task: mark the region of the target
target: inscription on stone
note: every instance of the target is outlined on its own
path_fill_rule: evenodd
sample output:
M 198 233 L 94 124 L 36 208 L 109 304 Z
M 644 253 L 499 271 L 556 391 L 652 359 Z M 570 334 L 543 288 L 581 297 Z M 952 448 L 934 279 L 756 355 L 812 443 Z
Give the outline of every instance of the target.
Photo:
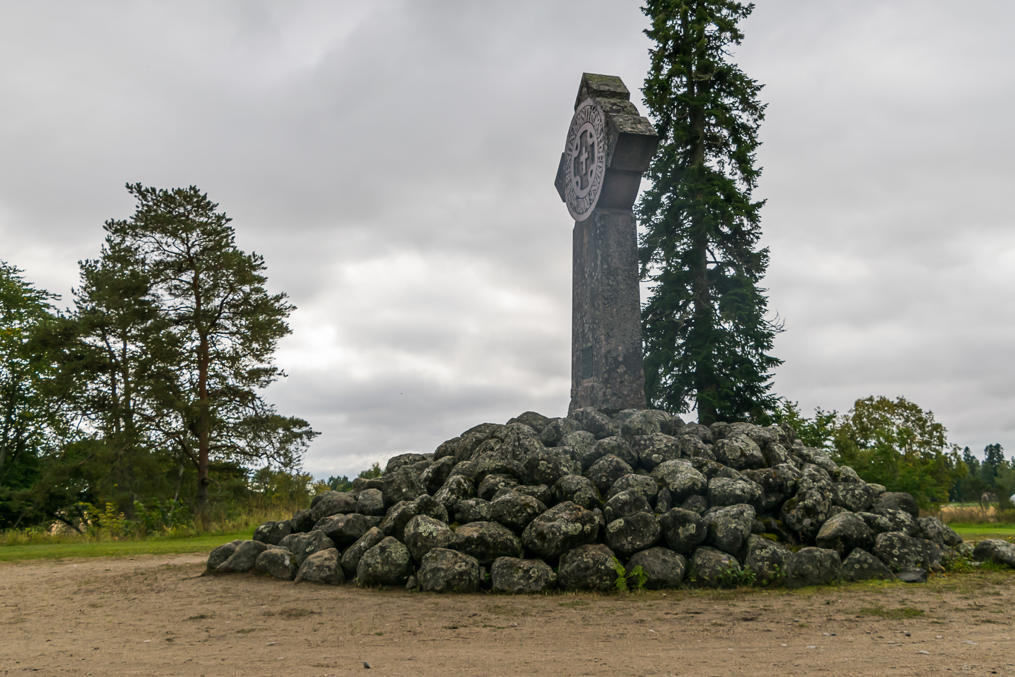
M 636 228 L 632 207 L 640 182 L 658 142 L 654 129 L 629 100 L 629 91 L 618 77 L 584 73 L 554 184 L 575 223 L 573 237 L 572 381 L 570 410 L 590 406 L 608 411 L 645 407 Z

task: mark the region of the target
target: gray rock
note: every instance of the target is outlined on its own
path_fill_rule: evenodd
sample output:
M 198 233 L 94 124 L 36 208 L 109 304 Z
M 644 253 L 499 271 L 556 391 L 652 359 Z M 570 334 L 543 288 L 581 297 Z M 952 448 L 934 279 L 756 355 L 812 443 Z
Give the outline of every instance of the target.
M 300 565 L 295 577 L 297 583 L 304 581 L 308 582 L 335 585 L 339 585 L 345 582 L 345 577 L 340 562 L 338 550 L 334 548 L 328 548 L 310 554 Z
M 918 539 L 898 531 L 879 533 L 876 538 L 873 553 L 895 573 L 910 569 L 925 568 L 927 563 L 923 539 Z
M 356 511 L 363 515 L 376 516 L 383 516 L 385 513 L 385 507 L 383 494 L 381 490 L 376 488 L 370 488 L 359 492 L 356 497 Z
M 678 459 L 684 456 L 683 446 L 677 437 L 659 432 L 655 432 L 651 434 L 642 434 L 631 438 L 631 446 L 637 456 L 637 462 L 642 468 L 653 469 L 661 463 Z
M 279 546 L 269 547 L 259 554 L 254 563 L 253 572 L 262 575 L 269 575 L 282 580 L 292 580 L 296 573 L 297 568 L 291 553 L 286 549 Z
M 356 511 L 356 498 L 355 494 L 348 492 L 328 491 L 314 497 L 311 509 L 311 518 L 315 524 L 325 517 L 340 513 L 352 513 Z
M 890 492 L 886 491 L 877 497 L 874 504 L 874 512 L 881 514 L 886 514 L 885 510 L 890 509 L 902 510 L 909 514 L 914 520 L 919 517 L 919 508 L 913 496 L 905 492 Z
M 889 580 L 895 577 L 891 570 L 880 560 L 863 548 L 854 548 L 847 558 L 842 562 L 841 573 L 842 578 L 847 581 L 878 580 Z
M 419 514 L 423 514 L 444 522 L 449 522 L 448 514 L 443 504 L 433 497 L 423 494 L 411 501 L 401 501 L 389 509 L 385 517 L 379 525 L 382 531 L 388 536 L 392 536 L 400 540 L 403 536 L 405 526 L 411 518 Z
M 507 425 L 518 423 L 525 425 L 531 428 L 535 434 L 539 434 L 551 421 L 551 419 L 534 411 L 527 411 L 507 421 Z
M 704 494 L 707 489 L 707 481 L 704 475 L 685 460 L 679 459 L 660 463 L 652 470 L 651 475 L 661 487 L 667 489 L 670 493 L 672 501 L 679 502 L 693 494 Z
M 358 584 L 362 586 L 400 586 L 405 584 L 409 576 L 413 573 L 411 556 L 406 546 L 396 539 L 389 536 L 384 538 L 377 544 L 364 552 L 358 563 L 356 578 Z
M 851 512 L 867 511 L 872 505 L 875 497 L 875 492 L 870 486 L 862 482 L 840 482 L 833 483 L 832 503 L 842 507 Z
M 404 530 L 403 541 L 415 561 L 420 562 L 427 552 L 434 548 L 447 548 L 456 541 L 456 533 L 444 522 L 425 515 L 415 515 L 407 524 Z
M 271 521 L 263 523 L 256 528 L 252 539 L 273 545 L 276 545 L 286 536 L 292 532 L 291 523 L 287 520 L 282 521 Z
M 919 568 L 909 569 L 901 571 L 897 574 L 897 579 L 902 582 L 911 583 L 923 583 L 927 581 L 928 572 L 925 569 Z
M 505 556 L 521 557 L 522 551 L 522 544 L 518 537 L 506 527 L 495 522 L 472 522 L 458 527 L 455 531 L 456 538 L 452 547 L 457 550 L 473 556 L 483 565 L 489 564 L 498 557 Z
M 551 418 L 540 433 L 540 439 L 542 443 L 548 447 L 554 447 L 560 445 L 563 439 L 567 434 L 575 432 L 579 430 L 579 426 L 577 422 L 571 419 L 563 418 Z
M 596 440 L 595 436 L 587 431 L 581 430 L 566 434 L 562 439 L 560 445 L 571 449 L 576 458 L 581 459 L 587 454 L 594 444 Z
M 745 560 L 745 565 L 755 572 L 757 583 L 761 585 L 771 585 L 781 583 L 786 576 L 786 561 L 792 553 L 785 545 L 756 534 L 748 536 Z
M 689 555 L 704 541 L 708 533 L 708 528 L 704 520 L 698 513 L 680 508 L 674 508 L 664 513 L 660 518 L 661 532 L 667 546 L 678 553 Z
M 856 514 L 860 516 L 871 531 L 875 536 L 880 533 L 896 530 L 891 520 L 882 515 L 868 512 L 860 512 Z
M 587 544 L 575 548 L 565 553 L 560 559 L 558 570 L 558 576 L 561 587 L 567 590 L 586 590 L 607 591 L 615 589 L 618 574 L 616 566 L 618 561 L 608 547 L 602 544 Z
M 619 436 L 611 436 L 596 441 L 591 447 L 579 456 L 581 470 L 586 472 L 597 462 L 607 456 L 615 456 L 631 466 L 637 465 L 638 457 L 631 445 L 626 439 Z
M 616 519 L 606 524 L 605 533 L 605 540 L 607 547 L 625 557 L 654 545 L 660 539 L 660 526 L 656 517 L 650 512 L 637 512 L 630 515 Z
M 491 517 L 492 521 L 497 522 L 516 532 L 520 532 L 537 516 L 546 511 L 546 506 L 534 497 L 514 491 L 508 491 L 501 494 L 490 503 Z
M 548 485 L 542 484 L 536 485 L 518 485 L 510 490 L 535 498 L 545 506 L 550 505 L 554 503 L 554 499 L 552 491 Z M 494 499 L 499 498 L 499 494 L 495 494 Z
M 679 506 L 681 508 L 702 515 L 708 510 L 709 506 L 707 498 L 699 494 L 692 494 L 684 499 Z
M 466 477 L 461 475 L 451 475 L 437 491 L 434 495 L 435 500 L 444 506 L 447 511 L 451 512 L 459 501 L 471 498 L 474 494 L 474 485 L 472 481 Z
M 234 553 L 238 545 L 244 541 L 242 539 L 238 539 L 214 548 L 209 555 L 206 564 L 206 571 L 213 572 Z
M 291 534 L 282 539 L 280 545 L 293 553 L 293 557 L 297 567 L 301 565 L 308 555 L 318 551 L 335 547 L 334 543 L 323 532 L 312 530 L 311 531 Z
M 853 512 L 844 511 L 836 514 L 826 520 L 817 534 L 815 544 L 821 548 L 827 548 L 836 550 L 840 557 L 846 557 L 855 547 L 870 548 L 874 540 L 873 533 L 862 518 Z
M 528 550 L 547 560 L 555 560 L 565 552 L 581 545 L 593 543 L 597 540 L 603 521 L 601 512 L 589 510 L 569 501 L 565 501 L 551 508 L 532 520 L 523 532 L 522 541 Z
M 602 412 L 592 408 L 579 408 L 569 412 L 568 418 L 577 422 L 581 429 L 590 432 L 598 439 L 617 434 L 619 433 L 619 426 L 608 416 Z
M 668 430 L 673 428 L 672 416 L 666 412 L 659 410 L 635 410 L 622 420 L 620 428 L 621 435 L 628 437 L 640 436 L 663 432 L 664 425 Z
M 900 531 L 912 536 L 918 535 L 919 531 L 918 523 L 909 512 L 901 509 L 891 508 L 883 508 L 879 511 L 892 525 L 890 531 Z
M 495 494 L 500 490 L 513 488 L 519 485 L 519 481 L 513 475 L 495 473 L 488 475 L 481 480 L 477 487 L 476 493 L 477 497 L 488 501 L 492 500 Z
M 785 583 L 791 587 L 829 584 L 840 577 L 841 561 L 838 553 L 834 550 L 815 547 L 804 547 L 798 551 L 790 554 L 786 562 L 786 572 Z
M 246 540 L 239 542 L 231 555 L 224 561 L 215 568 L 216 573 L 233 573 L 251 571 L 257 558 L 269 545 L 261 541 L 251 540 Z
M 739 558 L 744 554 L 748 538 L 752 532 L 752 527 L 756 514 L 752 506 L 745 504 L 740 504 L 712 509 L 705 514 L 704 519 L 708 532 L 706 543 L 722 551 Z
M 629 575 L 634 571 L 636 567 L 641 567 L 646 577 L 645 587 L 651 589 L 677 588 L 683 580 L 687 570 L 687 562 L 684 556 L 663 547 L 653 547 L 634 554 L 627 563 L 626 570 Z
M 480 565 L 476 558 L 464 553 L 444 548 L 435 548 L 428 551 L 423 557 L 417 573 L 417 577 L 420 589 L 424 591 L 441 593 L 446 592 L 468 593 L 477 591 L 480 586 Z
M 342 553 L 341 564 L 344 574 L 347 579 L 351 579 L 355 577 L 359 561 L 364 553 L 371 548 L 379 543 L 384 537 L 384 533 L 377 527 L 371 527 L 364 535 Z
M 820 528 L 828 518 L 830 514 L 831 504 L 829 492 L 818 489 L 798 491 L 796 496 L 785 501 L 781 510 L 781 521 L 804 542 L 813 542 Z
M 691 560 L 691 580 L 697 585 L 703 587 L 729 587 L 735 585 L 741 572 L 741 567 L 737 559 L 729 554 L 708 546 L 701 546 L 695 550 Z
M 745 479 L 735 479 L 720 477 L 716 477 L 708 481 L 708 496 L 709 502 L 713 507 L 741 504 L 749 504 L 757 508 L 762 504 L 762 487 L 752 481 Z
M 603 510 L 605 519 L 608 522 L 639 512 L 651 512 L 652 508 L 644 495 L 630 490 L 626 490 L 613 495 L 606 503 Z
M 309 509 L 303 509 L 295 512 L 293 516 L 289 521 L 291 526 L 291 533 L 310 531 L 315 521 L 313 518 L 312 513 Z
M 585 473 L 600 493 L 605 493 L 617 479 L 633 471 L 632 466 L 615 455 L 609 454 L 604 456 L 591 465 Z
M 386 475 L 394 472 L 402 467 L 411 466 L 422 461 L 427 460 L 427 456 L 422 454 L 412 452 L 408 452 L 396 455 L 388 459 L 385 467 L 384 474 Z
M 490 521 L 492 513 L 491 504 L 489 501 L 478 498 L 472 498 L 459 501 L 454 508 L 454 517 L 456 522 L 460 524 L 481 521 Z
M 756 442 L 746 435 L 737 434 L 717 441 L 713 446 L 713 453 L 718 462 L 736 469 L 759 468 L 765 466 L 765 458 Z
M 527 559 L 522 559 L 514 557 L 500 557 L 495 559 L 491 567 L 491 583 L 493 592 L 516 594 L 532 594 L 546 592 L 555 586 L 557 579 L 556 574 L 551 567 L 541 560 Z
M 1013 568 L 1015 568 L 1015 544 L 1010 543 L 1001 539 L 985 539 L 976 543 L 973 552 L 973 558 L 979 561 L 987 561 L 992 562 Z
M 962 538 L 953 530 L 936 517 L 929 516 L 918 518 L 917 523 L 918 533 L 924 538 L 944 547 L 954 547 L 962 543 Z
M 651 502 L 657 495 L 659 488 L 657 483 L 651 476 L 635 473 L 630 473 L 617 479 L 610 488 L 607 494 L 607 499 L 611 498 L 617 494 L 624 491 L 642 495 L 647 501 Z
M 420 472 L 419 477 L 421 483 L 426 493 L 433 495 L 443 486 L 450 474 L 453 468 L 457 463 L 453 456 L 447 456 L 447 455 L 435 460 Z
M 570 450 L 559 448 L 541 448 L 535 452 L 529 455 L 524 462 L 527 483 L 552 485 L 563 476 L 581 472 L 580 464 L 572 457 Z
M 390 506 L 402 501 L 410 501 L 426 492 L 417 472 L 409 465 L 396 466 L 393 470 L 386 470 L 383 476 L 383 496 L 386 504 Z
M 374 489 L 383 490 L 383 479 L 380 477 L 355 477 L 352 482 L 352 488 L 354 492 L 360 492 L 369 489 Z
M 787 463 L 781 463 L 768 468 L 748 469 L 742 472 L 743 476 L 759 485 L 762 490 L 762 500 L 757 507 L 763 512 L 770 512 L 776 510 L 786 499 L 795 495 L 800 474 L 798 469 Z
M 344 513 L 338 513 L 324 518 L 314 525 L 314 530 L 320 531 L 330 538 L 336 547 L 343 548 L 355 542 L 370 528 L 376 525 L 376 518 L 371 518 L 361 514 L 355 513 L 348 514 Z
M 706 426 L 696 423 L 688 423 L 681 430 L 681 435 L 685 435 L 692 436 L 707 444 L 711 444 L 714 440 L 711 430 Z
M 553 486 L 553 495 L 558 503 L 570 502 L 590 510 L 599 504 L 599 493 L 589 478 L 579 475 L 568 475 L 559 479 Z

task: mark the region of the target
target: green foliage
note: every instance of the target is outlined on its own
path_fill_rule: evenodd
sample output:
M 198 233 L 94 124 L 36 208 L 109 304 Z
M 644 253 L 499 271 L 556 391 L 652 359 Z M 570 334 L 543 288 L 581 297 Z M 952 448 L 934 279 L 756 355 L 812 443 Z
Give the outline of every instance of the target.
M 329 476 L 325 482 L 330 489 L 338 491 L 348 491 L 352 489 L 353 483 L 348 477 L 344 476 Z M 356 477 L 370 479 L 379 478 L 383 475 L 383 471 L 380 466 L 376 461 L 371 467 L 360 472 Z
M 720 572 L 719 581 L 719 587 L 727 588 L 740 587 L 751 587 L 757 585 L 757 574 L 752 568 L 745 566 L 743 567 L 731 566 Z
M 194 468 L 196 502 L 203 506 L 210 493 L 212 462 L 263 463 L 288 471 L 298 467 L 305 447 L 316 434 L 304 420 L 280 415 L 259 393 L 284 374 L 272 363 L 277 341 L 290 331 L 286 319 L 293 308 L 284 295 L 267 292 L 264 258 L 237 249 L 229 217 L 195 187 L 164 190 L 133 184 L 126 187 L 138 204 L 130 220 L 109 220 L 105 225 L 106 237 L 100 259 L 81 262 L 82 284 L 76 295 L 77 344 L 71 354 L 77 358 L 77 401 L 109 452 L 110 468 L 125 492 L 119 503 L 130 505 L 139 488 L 130 486 L 137 465 L 158 454 Z
M 853 467 L 864 480 L 885 485 L 889 490 L 910 492 L 921 507 L 929 507 L 947 500 L 950 489 L 965 471 L 956 450 L 947 443 L 945 426 L 936 422 L 932 413 L 901 397 L 894 399 L 873 396 L 856 401 L 853 408 L 840 420 L 836 428 L 834 442 L 836 461 Z
M 614 586 L 618 592 L 640 591 L 644 589 L 648 579 L 647 575 L 641 566 L 637 565 L 628 571 L 618 559 L 614 556 L 613 564 L 616 575 Z
M 757 100 L 761 87 L 729 60 L 730 48 L 743 40 L 738 25 L 754 7 L 730 0 L 647 0 L 643 10 L 650 19 L 650 68 L 642 92 L 660 138 L 660 147 L 646 174 L 649 183 L 636 208 L 644 232 L 640 244 L 642 278 L 650 281 L 650 295 L 642 311 L 647 392 L 652 405 L 677 412 L 696 405 L 699 422 L 754 420 L 772 408 L 771 372 L 781 361 L 769 354 L 781 325 L 767 318 L 767 301 L 760 283 L 768 264 L 768 249 L 759 247 L 761 202 L 752 197 L 761 171 L 756 167 L 757 133 L 766 107 Z
M 807 446 L 827 450 L 833 450 L 833 442 L 838 415 L 835 410 L 827 411 L 817 406 L 815 413 L 812 418 L 805 417 L 800 411 L 798 403 L 784 398 L 778 398 L 774 408 L 768 415 L 767 422 L 784 425 L 788 425 L 799 439 Z

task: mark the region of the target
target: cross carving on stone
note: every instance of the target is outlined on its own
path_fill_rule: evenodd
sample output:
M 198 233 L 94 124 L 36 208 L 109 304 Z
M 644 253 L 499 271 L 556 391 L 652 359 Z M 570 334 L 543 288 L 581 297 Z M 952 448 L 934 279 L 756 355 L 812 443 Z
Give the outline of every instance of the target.
M 585 73 L 582 77 L 573 115 L 554 184 L 575 221 L 573 239 L 572 367 L 571 410 L 590 406 L 609 411 L 645 407 L 636 226 L 632 210 L 641 178 L 657 146 L 658 137 L 648 120 L 640 116 L 625 85 L 618 77 Z

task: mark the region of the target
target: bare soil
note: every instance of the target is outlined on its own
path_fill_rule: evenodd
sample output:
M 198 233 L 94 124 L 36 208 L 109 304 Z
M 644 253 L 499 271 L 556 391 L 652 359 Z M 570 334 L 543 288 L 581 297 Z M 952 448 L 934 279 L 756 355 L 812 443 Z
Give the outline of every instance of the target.
M 926 584 L 859 585 L 803 590 L 670 591 L 611 595 L 580 594 L 516 597 L 492 595 L 439 595 L 287 583 L 246 575 L 204 577 L 202 555 L 0 563 L 0 674 L 161 675 L 297 674 L 302 675 L 640 675 L 827 674 L 842 675 L 1015 674 L 1015 572 L 938 575 Z

